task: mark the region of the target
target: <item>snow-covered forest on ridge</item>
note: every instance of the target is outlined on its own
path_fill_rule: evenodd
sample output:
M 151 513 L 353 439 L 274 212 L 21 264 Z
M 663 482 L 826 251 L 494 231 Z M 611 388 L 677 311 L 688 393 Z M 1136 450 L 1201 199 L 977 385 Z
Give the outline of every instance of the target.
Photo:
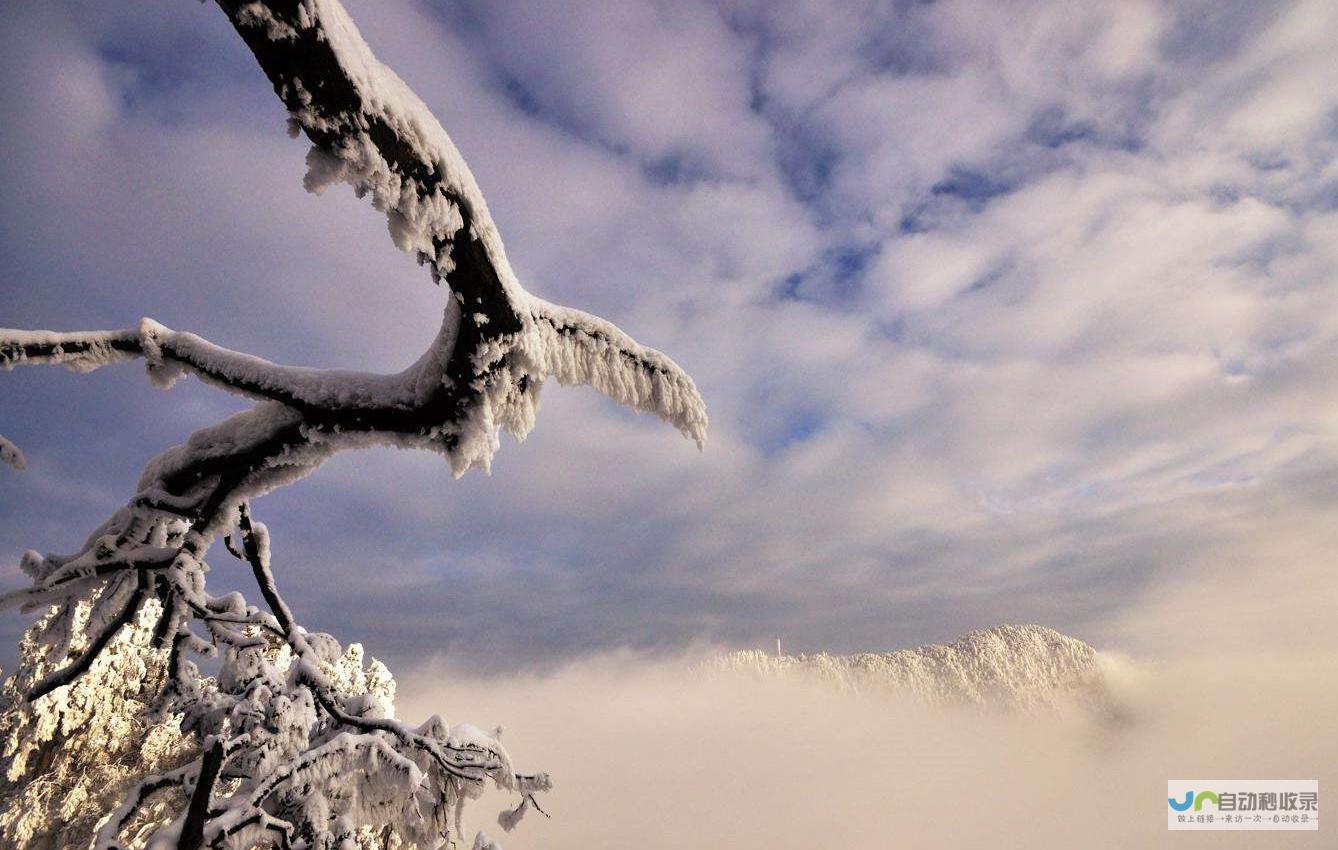
M 1330 556 L 1338 542 L 1338 238 L 1338 10 L 1325 0 L 1067 2 L 732 0 L 392 0 L 148 0 L 128 6 L 55 0 L 0 11 L 0 425 L 0 847 L 27 850 L 522 850 L 529 848 L 1113 848 L 1170 846 L 1167 829 L 1215 827 L 1214 847 L 1295 847 L 1272 829 L 1318 829 L 1338 767 L 1338 579 Z M 1187 776 L 1319 782 L 1319 804 L 1232 831 L 1221 780 L 1189 780 L 1222 819 L 1187 813 L 1161 791 Z

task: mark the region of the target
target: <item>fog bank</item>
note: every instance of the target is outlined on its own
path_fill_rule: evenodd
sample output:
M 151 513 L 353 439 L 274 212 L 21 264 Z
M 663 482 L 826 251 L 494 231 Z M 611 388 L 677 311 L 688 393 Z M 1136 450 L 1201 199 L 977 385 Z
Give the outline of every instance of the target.
M 1325 789 L 1338 787 L 1338 686 L 1333 677 L 1338 654 L 1269 652 L 1146 663 L 1102 654 L 1111 695 L 1107 711 L 1014 712 L 924 708 L 886 695 L 853 695 L 807 679 L 764 680 L 749 676 L 707 677 L 689 672 L 692 659 L 652 660 L 630 654 L 595 656 L 548 673 L 487 678 L 456 674 L 442 666 L 401 678 L 401 715 L 413 720 L 437 711 L 450 721 L 502 726 L 519 770 L 549 770 L 556 786 L 543 800 L 552 820 L 532 814 L 502 842 L 508 849 L 633 847 L 651 850 L 844 847 L 987 848 L 1157 847 L 1167 844 L 1164 791 L 1167 778 L 1319 778 L 1322 811 L 1327 811 Z M 1176 847 L 1319 847 L 1332 837 L 1324 827 L 1319 833 L 1250 833 L 1176 834 Z M 500 834 L 489 813 L 501 808 L 486 802 L 467 810 L 467 828 Z

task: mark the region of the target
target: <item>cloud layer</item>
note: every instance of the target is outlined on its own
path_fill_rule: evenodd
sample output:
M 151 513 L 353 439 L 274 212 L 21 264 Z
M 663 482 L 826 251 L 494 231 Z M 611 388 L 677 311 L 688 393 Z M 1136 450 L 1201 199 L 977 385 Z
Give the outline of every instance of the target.
M 397 662 L 441 650 L 468 664 L 511 668 L 616 646 L 666 649 L 699 639 L 749 646 L 781 634 L 794 649 L 875 649 L 943 638 L 998 621 L 1038 621 L 1135 650 L 1157 644 L 1159 622 L 1202 608 L 1202 595 L 1249 586 L 1233 617 L 1214 604 L 1205 632 L 1230 642 L 1242 615 L 1263 623 L 1250 640 L 1321 644 L 1338 585 L 1325 568 L 1338 467 L 1338 176 L 1332 3 L 828 3 L 727 1 L 716 3 L 349 3 L 369 42 L 433 107 L 475 170 L 523 280 L 536 294 L 604 314 L 695 374 L 712 410 L 712 437 L 705 453 L 585 392 L 548 388 L 536 434 L 499 456 L 493 476 L 453 480 L 436 458 L 377 451 L 345 458 L 255 507 L 273 530 L 282 583 L 307 620 Z M 283 136 L 283 112 L 240 42 L 213 10 L 163 0 L 126 10 L 55 3 L 0 8 L 0 204 L 0 326 L 126 327 L 142 315 L 281 362 L 394 369 L 410 362 L 434 332 L 443 296 L 387 239 L 375 213 L 344 192 L 302 193 L 303 146 Z M 23 369 L 3 376 L 0 428 L 27 452 L 29 470 L 0 476 L 0 558 L 11 586 L 22 549 L 69 550 L 123 499 L 148 456 L 236 408 L 237 401 L 188 383 L 163 396 L 126 367 L 85 377 Z M 212 581 L 242 583 L 219 558 Z M 10 643 L 24 620 L 5 614 Z
M 414 719 L 446 708 L 448 721 L 503 722 L 507 747 L 522 769 L 551 770 L 555 788 L 542 799 L 551 820 L 531 813 L 504 842 L 510 849 L 633 846 L 654 850 L 705 848 L 915 847 L 960 850 L 1157 847 L 1167 845 L 1163 791 L 1167 778 L 1318 778 L 1322 790 L 1337 778 L 1338 744 L 1326 720 L 1338 706 L 1333 678 L 1315 674 L 1336 659 L 1330 654 L 1178 663 L 1151 670 L 1109 661 L 1120 712 L 1116 719 L 1078 713 L 1037 716 L 959 710 L 928 712 L 884 696 L 859 696 L 803 681 L 705 680 L 688 675 L 682 666 L 625 656 L 589 659 L 546 675 L 478 679 L 435 672 L 402 683 L 404 715 Z M 1211 847 L 1293 847 L 1299 835 L 1214 832 Z M 513 802 L 499 796 L 466 809 L 466 827 L 500 833 L 487 815 Z

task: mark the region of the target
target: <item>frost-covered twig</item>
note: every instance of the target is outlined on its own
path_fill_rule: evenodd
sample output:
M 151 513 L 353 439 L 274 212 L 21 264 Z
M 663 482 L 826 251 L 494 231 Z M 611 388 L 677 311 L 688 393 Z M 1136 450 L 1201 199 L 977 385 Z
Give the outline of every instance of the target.
M 420 749 L 429 754 L 445 772 L 457 778 L 477 781 L 503 768 L 504 764 L 493 759 L 478 764 L 470 757 L 460 758 L 441 746 L 439 741 L 411 729 L 405 725 L 385 718 L 362 718 L 348 714 L 341 706 L 328 679 L 320 673 L 319 661 L 301 629 L 296 625 L 291 610 L 279 592 L 269 564 L 267 529 L 252 522 L 248 506 L 244 504 L 239 508 L 239 527 L 244 557 L 250 565 L 258 586 L 278 625 L 278 631 L 302 665 L 297 672 L 300 681 L 311 688 L 314 701 L 338 724 L 366 732 L 388 732 L 406 746 Z M 498 780 L 503 787 L 513 787 L 517 781 L 513 773 Z
M 48 331 L 22 331 L 0 328 L 0 368 L 11 369 L 16 365 L 53 363 L 63 365 L 75 372 L 87 372 L 109 363 L 120 362 L 140 356 L 143 351 L 138 331 L 130 330 L 125 331 L 60 333 Z
M 58 688 L 69 684 L 88 670 L 94 661 L 121 629 L 128 625 L 137 614 L 145 598 L 145 592 L 149 583 L 148 574 L 141 571 L 137 578 L 138 584 L 130 597 L 110 622 L 105 625 L 93 636 L 85 650 L 71 662 L 40 681 L 32 687 L 27 696 L 30 701 L 38 699 Z
M 118 837 L 132 819 L 153 796 L 167 789 L 181 787 L 199 772 L 200 766 L 196 761 L 165 774 L 147 777 L 139 783 L 131 794 L 127 796 L 122 804 L 106 819 L 95 840 L 97 846 L 114 847 Z

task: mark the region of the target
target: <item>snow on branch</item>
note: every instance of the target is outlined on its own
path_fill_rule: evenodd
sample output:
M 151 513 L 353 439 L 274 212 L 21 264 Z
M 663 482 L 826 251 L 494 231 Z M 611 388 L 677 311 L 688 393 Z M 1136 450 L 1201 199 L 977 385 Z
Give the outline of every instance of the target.
M 0 462 L 13 468 L 19 470 L 26 468 L 26 460 L 23 454 L 16 445 L 2 435 L 0 435 Z
M 7 370 L 26 364 L 58 364 L 76 372 L 89 372 L 107 364 L 125 361 L 141 355 L 140 335 L 135 331 L 89 332 L 61 333 L 49 331 L 25 331 L 0 328 L 0 368 Z
M 496 447 L 495 429 L 505 426 L 521 438 L 532 426 L 539 382 L 552 375 L 564 383 L 587 383 L 621 403 L 658 415 L 701 444 L 706 434 L 705 407 L 691 379 L 668 357 L 639 345 L 610 323 L 550 305 L 527 294 L 514 274 L 481 192 L 455 145 L 431 111 L 393 71 L 379 62 L 337 0 L 248 3 L 219 0 L 290 112 L 292 126 L 311 141 L 306 187 L 317 192 L 336 182 L 347 183 L 385 214 L 393 241 L 429 266 L 434 278 L 446 281 L 459 305 L 459 331 L 445 371 L 449 381 L 467 402 L 460 408 L 462 428 L 451 462 L 458 473 L 475 465 L 486 467 Z M 610 347 L 623 353 L 610 357 Z
M 546 774 L 517 774 L 496 735 L 434 719 L 414 728 L 394 719 L 388 695 L 338 674 L 343 650 L 333 638 L 303 630 L 277 588 L 265 525 L 252 520 L 247 502 L 310 474 L 335 453 L 379 444 L 436 451 L 456 474 L 491 464 L 503 427 L 522 439 L 534 425 L 543 380 L 589 385 L 621 404 L 654 414 L 702 446 L 708 425 L 704 404 L 692 380 L 670 357 L 641 345 L 608 321 L 533 297 L 519 284 L 476 181 L 440 123 L 400 78 L 376 59 L 337 0 L 217 0 L 289 111 L 291 129 L 310 141 L 305 187 L 314 192 L 345 182 L 385 215 L 391 238 L 447 287 L 441 328 L 416 363 L 390 375 L 278 365 L 145 319 L 132 329 L 65 333 L 0 329 L 0 367 L 53 364 L 81 372 L 143 358 L 151 383 L 165 389 L 186 375 L 256 401 L 253 407 L 194 434 L 150 460 L 131 499 L 70 555 L 25 553 L 21 565 L 32 585 L 0 597 L 0 605 L 46 612 L 25 636 L 23 665 L 0 697 L 0 731 L 6 731 L 0 844 L 35 848 L 56 832 L 96 847 L 284 847 L 383 846 L 392 839 L 431 847 L 461 837 L 460 808 L 489 782 L 521 797 L 498 821 L 508 831 L 551 785 Z M 136 699 L 111 700 L 126 721 L 97 727 L 97 741 L 135 724 L 178 724 L 175 741 L 134 775 L 78 787 L 83 800 L 96 799 L 101 823 L 61 822 L 33 771 L 78 750 L 71 733 L 53 736 L 76 694 L 132 693 Z M 217 598 L 206 591 L 207 555 L 218 537 L 248 566 L 265 605 L 257 608 L 235 592 Z M 23 454 L 0 436 L 0 462 L 22 469 Z M 201 676 L 194 657 L 219 657 L 217 676 Z M 476 847 L 496 847 L 480 832 Z

